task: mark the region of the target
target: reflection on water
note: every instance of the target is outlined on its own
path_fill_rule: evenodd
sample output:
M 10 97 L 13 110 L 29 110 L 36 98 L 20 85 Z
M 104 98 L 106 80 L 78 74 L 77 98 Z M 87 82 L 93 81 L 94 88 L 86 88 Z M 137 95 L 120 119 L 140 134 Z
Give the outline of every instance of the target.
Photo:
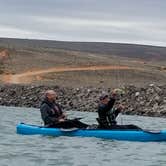
M 49 165 L 72 166 L 102 166 L 100 165 L 108 166 L 112 165 L 115 166 L 142 165 L 147 166 L 166 165 L 166 142 L 158 143 L 150 143 L 121 141 L 109 140 L 94 138 L 68 137 L 61 137 L 33 136 L 27 136 L 17 135 L 15 132 L 15 127 L 18 122 L 23 122 L 31 124 L 36 124 L 41 125 L 40 115 L 38 110 L 32 109 L 9 107 L 0 107 L 0 131 L 1 129 L 0 138 L 0 165 L 5 166 L 16 166 L 20 165 L 29 166 L 45 166 Z M 134 116 L 121 116 L 118 119 L 120 124 L 123 120 L 123 124 L 132 123 L 137 125 L 143 128 L 158 129 L 162 129 L 166 128 L 166 123 L 165 119 L 159 118 L 154 118 Z M 74 117 L 83 117 L 82 121 L 93 124 L 95 123 L 96 113 L 74 112 L 68 112 L 69 116 Z

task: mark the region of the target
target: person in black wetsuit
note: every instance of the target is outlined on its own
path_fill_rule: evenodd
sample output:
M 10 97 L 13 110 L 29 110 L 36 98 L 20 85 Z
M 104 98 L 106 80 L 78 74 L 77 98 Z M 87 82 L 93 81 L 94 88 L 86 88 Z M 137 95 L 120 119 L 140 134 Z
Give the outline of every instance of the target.
M 116 95 L 117 97 L 116 91 L 113 91 L 110 98 L 109 98 L 108 94 L 102 94 L 99 99 L 98 112 L 98 117 L 97 119 L 99 124 L 99 128 L 104 129 L 131 129 L 140 130 L 142 129 L 134 125 L 117 125 L 116 118 L 120 112 L 125 108 L 121 105 L 116 108 L 114 108 L 114 106 L 116 99 Z
M 65 113 L 62 110 L 59 104 L 57 103 L 56 102 L 57 95 L 55 91 L 51 90 L 47 90 L 45 93 L 45 99 L 42 101 L 40 109 L 41 115 L 42 120 L 44 121 L 44 125 L 47 127 L 60 128 L 67 128 L 65 129 L 74 128 L 80 128 L 84 129 L 88 127 L 88 125 L 79 121 L 78 119 L 67 119 L 67 117 Z

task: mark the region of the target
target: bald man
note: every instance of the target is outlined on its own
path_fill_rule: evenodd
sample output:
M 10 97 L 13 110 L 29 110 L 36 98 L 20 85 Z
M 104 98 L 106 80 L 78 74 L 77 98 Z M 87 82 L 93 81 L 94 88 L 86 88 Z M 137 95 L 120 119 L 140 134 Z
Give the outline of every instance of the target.
M 81 128 L 86 128 L 89 126 L 86 124 L 81 122 L 76 119 L 71 119 L 73 120 L 67 119 L 67 118 L 66 114 L 63 112 L 59 104 L 56 103 L 57 95 L 57 93 L 53 90 L 47 90 L 45 93 L 45 98 L 42 103 L 40 109 L 42 120 L 44 121 L 44 125 L 48 127 L 61 128 L 74 128 L 72 127 Z

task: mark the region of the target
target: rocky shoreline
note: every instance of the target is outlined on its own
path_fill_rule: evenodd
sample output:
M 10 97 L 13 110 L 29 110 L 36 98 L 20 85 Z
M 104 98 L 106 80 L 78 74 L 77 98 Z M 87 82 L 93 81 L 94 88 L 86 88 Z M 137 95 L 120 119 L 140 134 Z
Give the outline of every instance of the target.
M 99 96 L 102 92 L 106 92 L 110 93 L 112 88 L 99 88 L 89 87 L 71 88 L 55 86 L 30 85 L 10 85 L 0 85 L 0 105 L 8 106 L 25 107 L 32 107 L 39 108 L 45 90 L 50 89 L 54 89 L 58 94 L 58 101 L 62 106 L 64 110 L 69 110 L 86 111 L 95 112 L 97 109 L 97 105 Z M 123 88 L 124 94 L 119 95 L 117 103 L 121 103 L 125 105 L 125 109 L 124 114 L 133 115 L 153 116 L 160 117 L 166 117 L 166 85 L 159 86 L 152 84 L 141 88 L 130 85 Z

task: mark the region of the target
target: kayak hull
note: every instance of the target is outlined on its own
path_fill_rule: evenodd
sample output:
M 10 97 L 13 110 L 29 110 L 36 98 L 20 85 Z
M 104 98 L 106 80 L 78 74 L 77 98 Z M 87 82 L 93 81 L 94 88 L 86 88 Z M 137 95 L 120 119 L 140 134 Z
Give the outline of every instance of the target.
M 71 131 L 62 130 L 58 128 L 47 128 L 33 125 L 23 124 L 25 123 L 21 123 L 17 125 L 16 130 L 18 134 L 27 135 L 37 135 L 56 136 L 54 137 L 61 136 L 71 136 L 90 137 L 94 137 L 108 139 L 118 140 L 135 141 L 141 141 L 145 142 L 150 141 L 166 141 L 166 130 L 162 130 L 158 132 L 143 131 L 131 130 L 110 130 L 92 129 L 88 129 L 82 130 L 84 129 L 79 129 Z

